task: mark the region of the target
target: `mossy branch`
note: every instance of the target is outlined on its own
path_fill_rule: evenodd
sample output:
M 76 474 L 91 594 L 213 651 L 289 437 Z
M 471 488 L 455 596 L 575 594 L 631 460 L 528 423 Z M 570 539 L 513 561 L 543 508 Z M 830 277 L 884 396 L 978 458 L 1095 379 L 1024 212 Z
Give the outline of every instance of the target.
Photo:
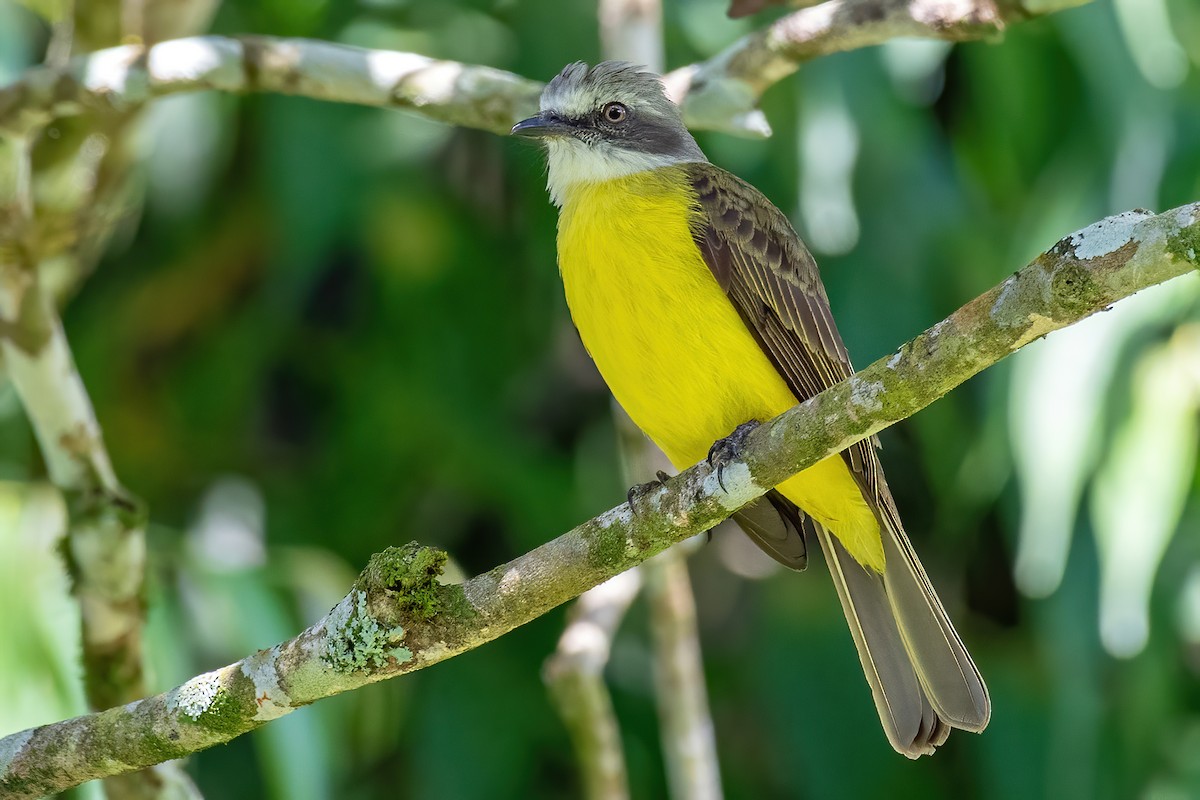
M 1160 214 L 1137 210 L 1108 218 L 1065 238 L 1007 280 L 861 372 L 761 426 L 752 435 L 740 460 L 725 468 L 723 491 L 712 469 L 702 462 L 639 501 L 637 513 L 624 503 L 528 553 L 458 586 L 436 582 L 444 554 L 414 544 L 375 555 L 348 595 L 326 617 L 295 638 L 190 681 L 166 693 L 102 712 L 19 732 L 0 740 L 0 796 L 25 799 L 59 791 L 92 779 L 131 771 L 222 743 L 315 700 L 435 664 L 494 639 L 717 522 L 791 475 L 918 411 L 969 378 L 1033 340 L 1078 321 L 1139 290 L 1195 270 L 1200 249 L 1200 202 Z

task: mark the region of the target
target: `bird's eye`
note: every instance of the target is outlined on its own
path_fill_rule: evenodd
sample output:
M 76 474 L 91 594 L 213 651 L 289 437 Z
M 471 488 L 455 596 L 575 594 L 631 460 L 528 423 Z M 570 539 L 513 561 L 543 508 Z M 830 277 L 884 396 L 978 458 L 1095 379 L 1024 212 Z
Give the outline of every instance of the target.
M 610 102 L 603 106 L 601 112 L 604 119 L 609 123 L 618 124 L 624 122 L 628 115 L 628 111 L 625 105 L 615 102 Z

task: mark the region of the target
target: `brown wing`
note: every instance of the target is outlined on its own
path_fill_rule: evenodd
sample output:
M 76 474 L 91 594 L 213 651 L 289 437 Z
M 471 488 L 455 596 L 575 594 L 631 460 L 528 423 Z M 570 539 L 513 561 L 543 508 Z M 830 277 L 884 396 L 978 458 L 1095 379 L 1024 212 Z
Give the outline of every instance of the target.
M 705 162 L 688 166 L 702 212 L 694 237 L 707 264 L 749 329 L 800 402 L 851 376 L 854 371 L 831 314 L 829 303 L 814 260 L 784 215 L 753 187 L 733 175 Z M 875 451 L 879 441 L 872 436 L 842 453 L 869 501 L 891 508 L 892 504 Z
M 976 731 L 984 729 L 990 716 L 990 701 L 983 680 L 953 627 L 907 539 L 884 479 L 873 436 L 841 453 L 879 519 L 888 567 L 882 575 L 862 569 L 822 527 L 801 516 L 806 528 L 816 528 L 885 729 L 894 748 L 911 757 L 927 754 L 944 742 L 950 726 Z M 814 261 L 784 215 L 754 188 L 711 164 L 687 165 L 701 210 L 694 235 L 703 258 L 751 332 L 798 399 L 805 400 L 854 373 L 835 323 Z

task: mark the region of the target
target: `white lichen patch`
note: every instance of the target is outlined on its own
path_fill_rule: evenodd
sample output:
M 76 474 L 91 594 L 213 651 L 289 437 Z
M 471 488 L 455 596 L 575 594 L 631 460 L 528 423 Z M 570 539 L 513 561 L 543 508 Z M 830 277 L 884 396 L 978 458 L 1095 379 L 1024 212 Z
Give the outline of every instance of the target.
M 267 650 L 260 651 L 242 662 L 242 671 L 254 684 L 257 709 L 253 719 L 264 721 L 275 719 L 288 713 L 293 710 L 291 698 L 278 682 L 278 661 L 281 651 L 278 645 Z
M 857 379 L 852 379 L 851 386 L 851 400 L 853 405 L 868 412 L 875 412 L 882 409 L 882 403 L 878 396 L 884 392 L 884 386 L 882 382 L 864 382 Z
M 704 493 L 715 497 L 723 509 L 736 510 L 763 493 L 763 489 L 757 486 L 748 468 L 744 463 L 734 462 L 723 468 L 720 482 L 715 471 L 711 472 L 702 483 Z M 723 481 L 724 489 L 720 486 Z
M 1070 235 L 1070 243 L 1076 257 L 1082 259 L 1091 259 L 1107 255 L 1114 252 L 1137 238 L 1137 225 L 1153 215 L 1149 212 L 1142 210 L 1133 210 L 1108 217 L 1092 224 Z
M 202 81 L 214 87 L 229 90 L 239 89 L 242 82 L 242 45 L 238 42 L 212 37 L 193 37 L 157 44 L 148 53 L 147 66 L 151 83 L 175 84 Z
M 628 504 L 624 504 L 608 511 L 602 514 L 596 518 L 597 523 L 602 529 L 606 529 L 615 525 L 628 525 L 632 523 L 633 516 L 632 511 Z
M 11 766 L 34 734 L 33 729 L 28 729 L 0 739 L 0 775 L 7 774 Z
M 521 573 L 515 568 L 510 568 L 502 576 L 498 586 L 498 591 L 500 595 L 508 595 L 519 591 L 522 581 Z
M 194 677 L 179 688 L 174 699 L 174 705 L 180 713 L 194 721 L 204 714 L 211 706 L 220 691 L 220 674 L 218 670 Z
M 322 662 L 339 672 L 354 672 L 381 668 L 387 665 L 389 658 L 405 661 L 411 658 L 411 652 L 400 646 L 406 631 L 400 626 L 385 628 L 369 613 L 366 592 L 355 589 L 327 615 L 323 625 L 325 634 L 324 645 L 320 654 Z
M 429 67 L 434 62 L 431 58 L 415 54 L 390 51 L 370 51 L 365 56 L 367 70 L 372 84 L 390 93 L 399 82 L 410 77 L 419 70 Z
M 898 349 L 886 363 L 886 368 L 894 370 L 899 363 L 902 356 L 900 351 Z
M 85 60 L 80 82 L 84 87 L 100 96 L 106 96 L 111 99 L 115 95 L 122 96 L 125 101 L 136 103 L 144 99 L 146 84 L 144 76 L 140 78 L 131 68 L 141 54 L 141 47 L 127 45 L 99 51 L 91 55 Z

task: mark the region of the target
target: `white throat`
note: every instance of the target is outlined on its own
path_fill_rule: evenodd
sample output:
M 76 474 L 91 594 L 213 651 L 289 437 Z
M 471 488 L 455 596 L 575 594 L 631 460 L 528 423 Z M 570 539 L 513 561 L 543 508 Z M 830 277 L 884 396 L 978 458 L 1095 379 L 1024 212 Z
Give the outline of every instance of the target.
M 547 139 L 548 159 L 548 174 L 547 187 L 553 203 L 561 208 L 566 201 L 572 188 L 576 186 L 603 182 L 654 169 L 682 163 L 677 156 L 642 153 L 606 145 L 590 145 L 575 139 Z

